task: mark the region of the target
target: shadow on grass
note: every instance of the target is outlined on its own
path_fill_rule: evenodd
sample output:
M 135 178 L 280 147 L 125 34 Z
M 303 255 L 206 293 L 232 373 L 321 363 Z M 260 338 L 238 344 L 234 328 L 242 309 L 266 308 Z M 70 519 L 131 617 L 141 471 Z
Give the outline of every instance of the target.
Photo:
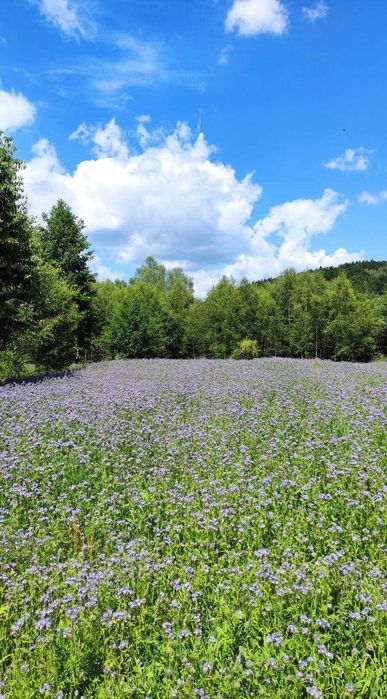
M 46 374 L 36 374 L 10 378 L 0 381 L 0 387 L 12 385 L 33 384 L 53 379 L 59 379 L 69 377 L 75 377 L 80 371 L 86 367 L 86 365 L 78 365 L 80 366 L 73 367 L 63 371 Z

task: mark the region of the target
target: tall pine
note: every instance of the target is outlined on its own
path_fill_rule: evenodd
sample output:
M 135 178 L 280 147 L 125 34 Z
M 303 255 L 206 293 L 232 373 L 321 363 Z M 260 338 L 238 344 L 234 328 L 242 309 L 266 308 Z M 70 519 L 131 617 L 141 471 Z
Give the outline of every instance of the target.
M 93 254 L 90 248 L 87 238 L 83 232 L 85 226 L 82 220 L 76 217 L 67 203 L 60 199 L 51 209 L 49 213 L 42 216 L 44 223 L 40 230 L 41 255 L 44 260 L 59 268 L 64 278 L 73 290 L 75 300 L 79 314 L 77 337 L 79 350 L 86 352 L 90 344 L 94 324 L 93 313 L 93 297 L 94 293 L 93 284 L 95 276 L 89 269 L 88 264 Z
M 20 172 L 24 164 L 19 160 L 14 158 L 15 150 L 11 138 L 0 132 L 0 350 L 8 348 L 13 349 L 13 345 L 19 335 L 29 323 L 31 314 L 30 303 L 33 284 L 33 276 L 34 267 L 31 241 L 32 225 L 28 216 L 26 204 L 24 197 Z

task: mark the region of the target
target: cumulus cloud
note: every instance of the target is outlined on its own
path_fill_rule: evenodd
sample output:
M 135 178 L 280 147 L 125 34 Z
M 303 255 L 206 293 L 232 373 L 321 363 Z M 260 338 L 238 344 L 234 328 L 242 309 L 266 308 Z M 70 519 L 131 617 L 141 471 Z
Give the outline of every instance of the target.
M 33 156 L 23 173 L 26 192 L 30 198 L 30 208 L 33 215 L 39 217 L 43 211 L 48 211 L 55 202 L 60 198 L 66 199 L 68 192 L 65 182 L 66 177 L 65 172 L 58 159 L 54 146 L 45 138 L 41 138 L 32 148 Z
M 376 205 L 384 201 L 387 201 L 387 190 L 383 190 L 375 195 L 368 192 L 364 190 L 358 197 L 358 202 L 363 203 L 367 205 Z
M 117 156 L 126 157 L 128 154 L 128 148 L 122 131 L 114 118 L 104 126 L 87 126 L 84 122 L 69 136 L 70 140 L 79 140 L 85 145 L 94 144 L 93 149 L 94 154 L 98 157 L 113 157 Z
M 356 149 L 348 149 L 341 155 L 324 164 L 325 167 L 329 169 L 338 170 L 345 172 L 364 172 L 368 169 L 370 161 L 370 157 L 374 151 L 366 149 L 363 146 Z
M 194 138 L 188 126 L 180 123 L 171 135 L 144 133 L 145 128 L 142 122 L 139 126 L 144 150 L 133 155 L 125 154 L 117 149 L 103 152 L 100 147 L 96 158 L 82 161 L 71 174 L 63 170 L 52 145 L 43 139 L 35 145 L 33 158 L 28 164 L 24 174 L 26 188 L 33 213 L 38 214 L 52 205 L 58 197 L 63 197 L 85 221 L 90 232 L 102 247 L 114 250 L 117 258 L 126 263 L 137 263 L 150 251 L 156 256 L 169 259 L 188 257 L 196 263 L 211 259 L 219 259 L 220 249 L 226 260 L 252 233 L 246 224 L 261 193 L 261 187 L 253 183 L 250 174 L 240 181 L 231 167 L 212 160 L 213 149 L 201 134 Z M 99 128 L 91 134 L 95 142 L 98 135 L 112 129 L 112 121 L 103 129 Z M 82 127 L 77 135 L 90 135 L 90 127 Z
M 322 0 L 320 0 L 312 6 L 307 7 L 303 7 L 303 13 L 305 17 L 309 22 L 313 23 L 319 20 L 323 19 L 328 15 L 329 9 L 328 5 Z
M 239 280 L 244 276 L 251 280 L 279 275 L 284 269 L 292 267 L 299 271 L 340 264 L 362 259 L 363 251 L 351 253 L 341 247 L 330 254 L 324 249 L 310 250 L 312 237 L 328 233 L 334 225 L 338 217 L 344 213 L 348 205 L 348 201 L 344 199 L 335 191 L 326 189 L 321 197 L 316 199 L 298 199 L 271 208 L 267 216 L 257 221 L 253 228 L 254 233 L 250 251 L 239 254 L 235 261 L 223 267 L 215 277 L 219 278 L 221 273 Z M 279 244 L 273 243 L 270 239 L 274 234 L 283 240 Z
M 359 253 L 350 253 L 341 249 L 329 254 L 324 250 L 310 251 L 312 237 L 328 232 L 349 203 L 333 190 L 326 190 L 319 199 L 300 199 L 273 207 L 264 218 L 252 224 L 253 209 L 261 197 L 262 188 L 253 182 L 251 174 L 240 180 L 232 167 L 216 160 L 215 149 L 208 144 L 203 134 L 194 135 L 186 124 L 178 124 L 173 133 L 147 132 L 143 122 L 138 123 L 139 137 L 144 146 L 134 152 L 127 148 L 118 125 L 113 120 L 105 126 L 89 127 L 83 125 L 76 131 L 76 137 L 85 138 L 94 150 L 95 157 L 81 161 L 72 172 L 67 172 L 61 165 L 54 148 L 47 140 L 41 139 L 34 147 L 33 156 L 24 172 L 25 186 L 33 213 L 37 216 L 51 207 L 59 197 L 64 198 L 78 215 L 85 220 L 88 234 L 98 256 L 93 267 L 104 277 L 121 270 L 128 277 L 128 268 L 139 265 L 147 255 L 152 255 L 169 265 L 178 264 L 194 277 L 196 293 L 203 294 L 224 272 L 238 279 L 245 275 L 252 279 L 277 274 L 290 265 L 298 269 L 334 264 L 361 258 Z
M 310 246 L 313 237 L 328 233 L 333 227 L 338 217 L 346 211 L 349 202 L 332 189 L 326 189 L 321 197 L 316 199 L 298 199 L 273 207 L 267 216 L 256 223 L 254 227 L 256 245 L 260 247 L 270 235 L 275 234 L 283 240 L 272 253 L 270 274 L 276 274 L 285 268 L 291 266 L 298 270 L 338 264 L 345 261 L 353 261 L 361 258 L 361 253 L 349 253 L 341 248 L 328 255 L 325 250 L 310 251 Z
M 4 90 L 0 90 L 0 130 L 7 131 L 13 131 L 23 126 L 32 124 L 35 119 L 36 113 L 36 108 L 22 93 L 8 92 Z
M 347 200 L 341 201 L 341 196 L 331 189 L 326 189 L 322 197 L 316 200 L 308 199 L 299 199 L 273 207 L 266 218 L 260 220 L 255 224 L 254 229 L 258 236 L 276 233 L 290 243 L 299 245 L 300 241 L 304 241 L 314 235 L 328 232 L 339 215 L 344 212 L 348 204 Z
M 85 36 L 87 32 L 85 27 L 80 18 L 79 9 L 76 3 L 69 0 L 30 0 L 33 4 L 37 4 L 40 12 L 45 19 L 51 24 L 59 29 L 64 35 L 75 38 L 81 36 Z
M 279 0 L 234 0 L 226 18 L 225 29 L 229 32 L 235 32 L 242 36 L 248 37 L 266 33 L 270 34 L 279 35 L 285 33 L 288 27 L 288 15 L 287 10 L 283 3 Z

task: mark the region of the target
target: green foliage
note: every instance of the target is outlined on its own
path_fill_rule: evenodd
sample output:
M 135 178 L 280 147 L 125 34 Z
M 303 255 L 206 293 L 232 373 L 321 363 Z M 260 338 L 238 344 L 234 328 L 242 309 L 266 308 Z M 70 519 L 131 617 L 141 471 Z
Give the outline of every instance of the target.
M 86 238 L 82 233 L 83 223 L 77 220 L 66 203 L 60 200 L 52 209 L 49 215 L 43 215 L 45 226 L 34 229 L 27 213 L 20 174 L 23 164 L 14 158 L 15 149 L 11 139 L 0 134 L 0 346 L 3 351 L 0 374 L 2 378 L 24 376 L 32 371 L 49 372 L 65 368 L 76 356 L 77 345 L 85 349 L 89 344 L 91 327 L 93 320 L 91 309 L 93 275 L 89 272 L 88 263 L 91 256 Z
M 129 284 L 108 281 L 95 284 L 95 297 L 93 303 L 93 312 L 96 319 L 95 334 L 92 341 L 91 352 L 93 357 L 99 359 L 118 355 L 127 356 L 157 356 L 180 357 L 187 355 L 187 340 L 185 332 L 185 321 L 188 310 L 194 300 L 192 280 L 178 267 L 167 272 L 164 266 L 157 262 L 152 257 L 148 257 L 145 264 L 139 268 Z M 142 307 L 150 301 L 149 308 Z M 153 338 L 156 346 L 150 346 Z M 141 342 L 145 343 L 142 349 Z
M 351 283 L 355 291 L 377 296 L 387 292 L 387 262 L 370 260 L 372 261 L 363 261 L 348 263 L 335 267 L 322 268 L 318 271 L 326 280 L 332 281 L 343 271 Z
M 140 281 L 157 294 L 164 311 L 162 324 L 166 341 L 162 346 L 162 356 L 178 357 L 182 356 L 222 358 L 229 357 L 240 342 L 245 339 L 257 342 L 261 355 L 330 358 L 340 360 L 366 361 L 377 353 L 377 341 L 381 348 L 385 342 L 386 304 L 381 300 L 374 300 L 368 295 L 356 293 L 344 274 L 328 283 L 320 272 L 308 272 L 297 274 L 292 270 L 287 270 L 279 277 L 262 285 L 250 284 L 244 279 L 239 285 L 224 276 L 209 292 L 205 300 L 194 300 L 191 280 L 178 268 L 169 272 L 152 258 L 148 258 L 145 265 L 139 269 L 131 287 Z M 114 356 L 114 349 L 105 340 L 108 356 Z
M 76 335 L 79 316 L 74 299 L 74 293 L 61 276 L 58 270 L 47 263 L 37 260 L 34 271 L 34 284 L 29 305 L 24 306 L 22 310 L 24 319 L 23 327 L 13 334 L 7 351 L 3 352 L 0 373 L 0 380 L 30 375 L 34 373 L 42 374 L 55 372 L 66 368 L 76 359 Z
M 32 226 L 28 216 L 24 198 L 20 173 L 23 166 L 22 162 L 14 158 L 15 150 L 11 138 L 7 137 L 0 130 L 0 285 L 0 349 L 6 349 L 14 340 L 18 333 L 24 330 L 29 317 L 26 306 L 28 306 L 33 282 L 33 267 L 31 237 Z
M 6 350 L 0 352 L 0 383 L 11 381 L 17 379 L 27 379 L 36 376 L 36 368 L 27 358 L 24 353 L 19 353 L 16 347 L 16 351 Z
M 206 326 L 206 352 L 210 357 L 217 358 L 226 358 L 230 356 L 235 346 L 241 337 L 242 330 L 240 309 L 241 311 L 241 306 L 237 291 L 237 287 L 234 281 L 224 276 L 209 292 L 204 304 L 205 308 Z
M 297 275 L 294 281 L 294 286 L 290 301 L 290 312 L 288 330 L 289 352 L 291 356 L 306 357 L 319 356 L 323 352 L 322 341 L 322 332 L 326 317 L 326 283 L 323 277 L 318 274 L 305 273 Z
M 92 307 L 92 315 L 95 320 L 93 330 L 94 330 L 90 345 L 90 355 L 92 360 L 101 360 L 111 357 L 110 344 L 110 327 L 118 309 L 126 294 L 127 285 L 123 282 L 113 282 L 108 280 L 103 282 L 95 282 L 93 286 Z
M 177 358 L 187 356 L 187 339 L 185 333 L 185 320 L 188 312 L 194 300 L 193 280 L 185 274 L 181 268 L 174 268 L 166 273 L 165 296 L 165 304 L 168 310 L 167 333 L 168 340 L 167 345 L 167 352 L 168 356 Z
M 206 307 L 204 302 L 197 298 L 192 305 L 188 309 L 185 318 L 185 335 L 189 356 L 196 357 L 205 356 L 207 344 L 206 332 L 208 326 L 206 314 Z
M 134 277 L 129 283 L 134 283 L 138 281 L 141 281 L 160 290 L 165 290 L 166 282 L 166 268 L 155 260 L 152 256 L 148 256 L 146 259 L 144 264 L 138 268 Z
M 9 350 L 0 351 L 0 383 L 6 381 L 10 379 L 14 376 L 13 365 L 13 353 Z
M 77 338 L 79 349 L 88 350 L 93 331 L 94 320 L 92 312 L 93 283 L 95 279 L 88 266 L 89 261 L 93 255 L 86 237 L 83 232 L 85 223 L 74 215 L 69 206 L 63 200 L 59 200 L 52 208 L 49 213 L 42 216 L 44 224 L 38 231 L 40 253 L 43 259 L 58 268 L 66 281 L 74 290 L 79 315 L 78 322 Z
M 368 295 L 356 293 L 344 273 L 328 283 L 320 272 L 308 272 L 296 274 L 294 270 L 287 270 L 281 276 L 262 285 L 250 284 L 244 279 L 239 285 L 225 278 L 211 289 L 204 302 L 196 303 L 190 308 L 186 321 L 186 330 L 192 357 L 198 354 L 213 357 L 227 357 L 242 339 L 256 340 L 263 356 L 317 357 L 337 360 L 366 361 L 376 354 L 378 345 L 381 352 L 385 351 L 386 302 L 384 297 L 373 298 Z
M 232 354 L 232 359 L 243 360 L 241 359 L 251 360 L 257 358 L 259 354 L 258 344 L 256 340 L 245 339 L 240 341 L 235 349 Z
M 148 256 L 144 264 L 138 268 L 135 275 L 129 282 L 130 286 L 134 286 L 140 283 L 145 287 L 154 290 L 163 309 L 162 321 L 155 319 L 155 327 L 162 327 L 162 334 L 166 340 L 161 342 L 162 356 L 175 357 L 182 357 L 187 355 L 187 339 L 185 335 L 185 319 L 187 311 L 194 300 L 192 279 L 186 275 L 181 268 L 175 268 L 167 272 L 165 266 L 158 262 L 153 257 Z M 115 340 L 109 345 L 109 333 L 100 336 L 100 340 L 111 356 L 115 356 Z M 158 351 L 147 346 L 146 356 L 161 356 L 153 353 Z M 154 330 L 155 336 L 159 338 L 159 333 Z M 110 333 L 110 337 L 113 338 L 114 333 Z
M 166 300 L 169 307 L 172 312 L 179 315 L 183 315 L 185 312 L 194 301 L 194 293 L 193 280 L 184 273 L 182 269 L 177 267 L 168 272 L 166 278 Z
M 86 237 L 83 233 L 84 223 L 74 215 L 69 206 L 62 200 L 58 200 L 57 204 L 52 207 L 49 213 L 41 215 L 45 224 L 39 229 L 42 258 L 48 262 L 53 263 L 61 269 L 64 275 L 74 287 L 80 288 L 93 280 L 93 276 L 88 269 L 87 264 L 93 254 L 89 249 L 89 244 Z
M 125 289 L 125 295 L 121 303 L 117 308 L 112 319 L 109 331 L 109 343 L 113 357 L 117 356 L 130 358 L 137 357 L 144 358 L 165 356 L 167 351 L 167 342 L 166 325 L 168 318 L 168 314 L 157 289 L 141 281 L 137 281 Z
M 76 359 L 77 339 L 77 332 L 79 317 L 74 292 L 62 277 L 57 269 L 41 261 L 38 265 L 37 284 L 35 302 L 34 330 L 31 334 L 30 343 L 30 352 L 37 369 L 46 372 L 58 371 L 68 367 Z
M 336 278 L 343 271 L 350 281 L 355 291 L 377 296 L 387 292 L 387 261 L 366 260 L 355 262 L 342 264 L 336 267 L 326 267 L 316 270 L 307 272 L 310 275 L 319 275 L 329 282 Z M 266 280 L 260 280 L 252 283 L 256 286 L 260 286 L 265 285 L 269 282 L 275 281 L 273 278 Z
M 387 355 L 387 291 L 375 300 L 375 306 L 378 316 L 380 320 L 379 326 L 379 330 L 377 340 L 377 346 L 380 353 L 385 356 Z
M 349 281 L 343 272 L 331 283 L 328 292 L 328 317 L 324 332 L 330 355 L 334 359 L 352 361 L 369 361 L 372 357 L 376 350 L 376 338 L 380 329 L 380 322 L 377 315 L 374 302 L 368 297 L 356 295 Z

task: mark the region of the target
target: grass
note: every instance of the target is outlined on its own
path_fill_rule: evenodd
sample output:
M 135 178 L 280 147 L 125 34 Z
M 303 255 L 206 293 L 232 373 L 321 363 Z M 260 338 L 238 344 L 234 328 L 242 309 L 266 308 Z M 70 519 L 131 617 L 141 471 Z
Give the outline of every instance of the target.
M 383 699 L 387 694 L 386 634 L 382 616 L 386 609 L 383 567 L 385 560 L 385 364 L 360 365 L 296 360 L 271 359 L 251 361 L 122 361 L 93 365 L 74 374 L 37 383 L 0 387 L 0 480 L 0 695 L 8 699 L 57 698 L 178 698 L 243 699 L 250 697 L 285 699 L 308 697 Z

